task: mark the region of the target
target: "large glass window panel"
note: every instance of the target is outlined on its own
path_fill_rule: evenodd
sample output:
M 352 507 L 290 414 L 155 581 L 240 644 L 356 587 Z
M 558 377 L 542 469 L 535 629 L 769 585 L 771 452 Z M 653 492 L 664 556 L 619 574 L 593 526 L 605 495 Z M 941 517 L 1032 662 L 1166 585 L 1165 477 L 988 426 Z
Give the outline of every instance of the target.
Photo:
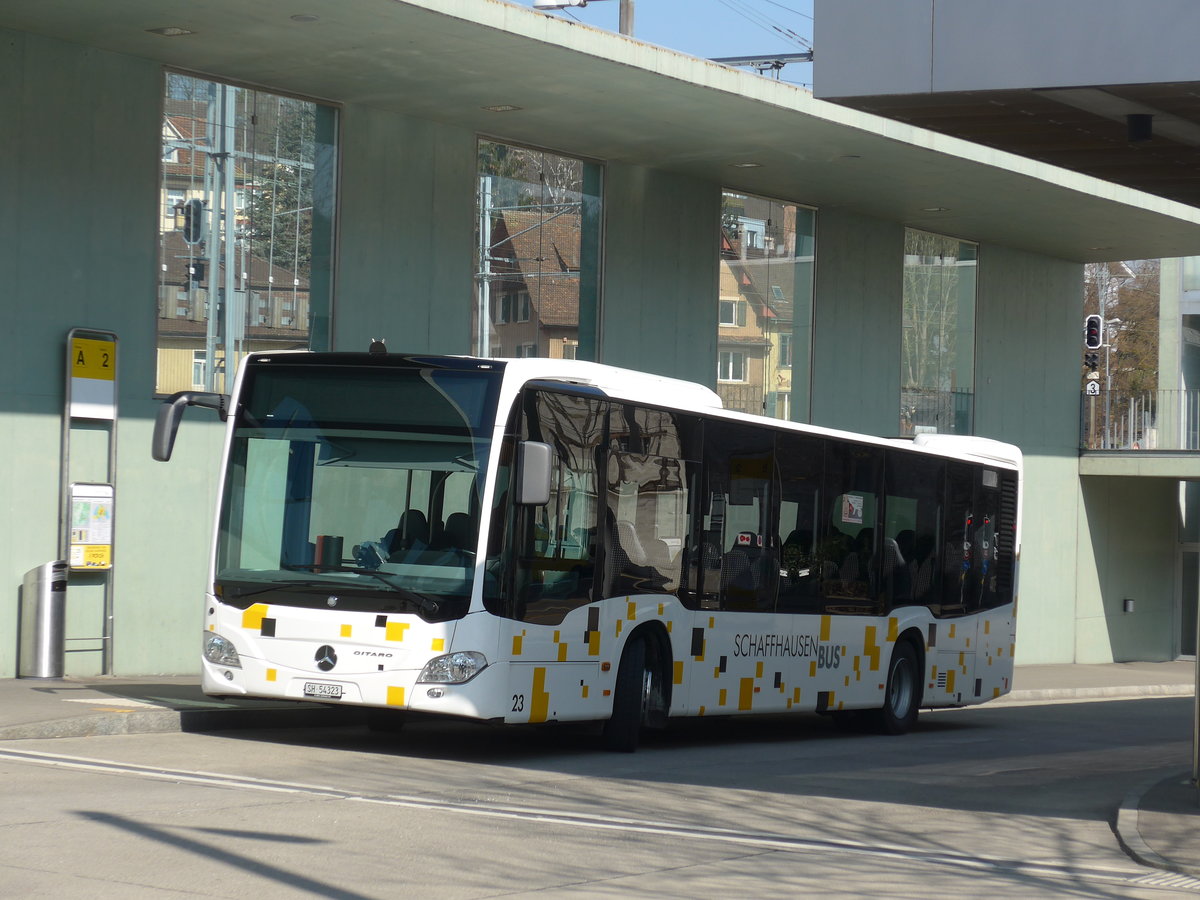
M 968 434 L 972 432 L 976 285 L 976 245 L 943 236 L 906 228 L 905 236 L 900 424 L 902 433 L 938 432 Z
M 528 148 L 481 139 L 478 146 L 478 173 L 475 294 L 472 315 L 473 353 L 495 356 L 596 359 L 597 301 L 598 296 L 601 168 L 598 164 Z
M 166 77 L 161 152 L 156 390 L 161 393 L 197 388 L 226 391 L 239 359 L 252 350 L 328 348 L 334 200 L 336 110 L 328 106 L 170 72 Z
M 277 360 L 272 366 L 252 368 L 247 377 L 245 404 L 238 410 L 217 544 L 217 578 L 229 598 L 252 596 L 277 583 L 282 593 L 269 602 L 325 608 L 328 593 L 337 592 L 339 608 L 383 612 L 419 606 L 426 614 L 452 618 L 465 614 L 474 572 L 480 513 L 480 489 L 485 480 L 497 378 L 489 373 L 395 367 L 380 372 L 335 368 L 315 373 Z
M 1185 257 L 1182 261 L 1182 289 L 1185 291 L 1200 291 L 1200 257 Z
M 809 418 L 811 330 L 815 236 L 815 211 L 803 206 L 726 190 L 723 194 L 718 309 L 718 392 L 727 408 L 805 422 Z

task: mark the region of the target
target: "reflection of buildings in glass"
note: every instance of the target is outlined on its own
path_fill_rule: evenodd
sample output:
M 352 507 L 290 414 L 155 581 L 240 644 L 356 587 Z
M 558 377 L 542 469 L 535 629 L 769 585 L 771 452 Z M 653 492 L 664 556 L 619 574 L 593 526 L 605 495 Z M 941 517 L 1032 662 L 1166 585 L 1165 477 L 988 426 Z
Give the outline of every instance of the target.
M 222 389 L 225 364 L 225 327 L 237 332 L 231 341 L 242 354 L 254 350 L 308 347 L 310 294 L 305 264 L 311 241 L 307 229 L 311 214 L 308 210 L 275 209 L 258 213 L 271 223 L 256 234 L 246 196 L 266 190 L 279 195 L 285 161 L 255 147 L 265 140 L 275 148 L 275 131 L 285 117 L 280 106 L 270 110 L 256 102 L 254 92 L 229 88 L 237 110 L 234 118 L 232 178 L 222 181 L 209 153 L 217 124 L 211 99 L 165 98 L 161 155 L 157 390 L 161 393 L 206 387 L 215 374 L 217 389 Z M 212 208 L 228 202 L 233 231 L 232 321 L 211 300 L 222 296 L 227 285 L 225 243 Z M 185 87 L 190 94 L 209 94 L 210 83 L 173 75 L 167 92 Z M 192 221 L 184 210 L 189 201 L 203 205 L 202 221 Z M 292 118 L 303 118 L 311 104 L 296 105 Z M 287 160 L 293 170 L 312 169 L 303 162 Z M 276 235 L 276 220 L 282 216 L 287 228 Z M 262 256 L 264 251 L 276 257 L 274 262 Z M 255 169 L 263 186 L 256 189 Z M 220 317 L 210 328 L 209 315 Z M 295 188 L 297 205 L 304 196 Z M 195 229 L 188 242 L 184 231 Z
M 580 279 L 581 217 L 577 210 L 563 211 L 549 218 L 540 208 L 496 211 L 491 215 L 489 302 L 489 355 L 501 357 L 529 357 L 573 358 L 578 344 L 578 329 Z
M 791 417 L 794 300 L 796 288 L 796 207 L 749 196 L 725 194 L 721 241 L 718 310 L 718 353 L 717 390 L 726 408 L 787 419 Z
M 168 98 L 165 103 L 162 137 L 162 166 L 160 231 L 169 231 L 183 228 L 182 207 L 186 201 L 193 199 L 205 200 L 205 175 L 209 162 L 207 150 L 209 144 L 208 101 L 184 100 Z M 247 186 L 251 180 L 243 164 L 235 161 L 234 170 L 236 222 L 239 228 L 247 224 L 245 200 Z
M 905 232 L 905 251 L 903 275 L 900 428 L 903 434 L 927 432 L 971 433 L 974 365 L 975 247 L 970 243 L 909 228 Z
M 206 258 L 195 254 L 195 249 L 184 242 L 181 231 L 171 231 L 160 234 L 160 261 L 158 323 L 158 391 L 162 393 L 203 388 L 208 364 L 205 354 L 208 329 L 210 283 L 222 284 L 225 273 L 222 265 L 211 279 Z M 270 266 L 267 261 L 240 251 L 237 257 L 244 271 L 235 273 L 235 303 L 244 304 L 244 350 L 303 349 L 308 347 L 309 282 L 294 278 L 292 271 Z M 224 348 L 216 350 L 213 361 L 218 371 L 224 367 Z

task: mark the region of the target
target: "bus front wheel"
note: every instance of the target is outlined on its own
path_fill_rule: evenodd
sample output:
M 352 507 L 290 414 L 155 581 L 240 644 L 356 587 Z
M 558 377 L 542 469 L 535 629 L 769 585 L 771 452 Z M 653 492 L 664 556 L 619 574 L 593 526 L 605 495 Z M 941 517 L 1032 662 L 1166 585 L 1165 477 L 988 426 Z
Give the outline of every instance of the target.
M 894 735 L 903 734 L 910 730 L 916 722 L 922 694 L 921 675 L 916 651 L 910 641 L 902 640 L 895 645 L 889 665 L 883 706 L 871 712 L 871 723 L 879 733 Z
M 645 637 L 635 637 L 627 643 L 620 661 L 615 684 L 612 714 L 604 726 L 602 738 L 605 749 L 616 752 L 634 752 L 638 745 L 641 731 L 646 722 L 651 706 L 662 693 L 662 687 L 659 683 L 661 676 L 649 662 Z

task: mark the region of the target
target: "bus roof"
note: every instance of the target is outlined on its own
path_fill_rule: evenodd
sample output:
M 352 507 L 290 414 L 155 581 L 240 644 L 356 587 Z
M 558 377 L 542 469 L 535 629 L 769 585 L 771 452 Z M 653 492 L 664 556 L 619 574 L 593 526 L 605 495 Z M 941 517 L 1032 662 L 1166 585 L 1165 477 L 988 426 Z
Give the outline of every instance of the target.
M 700 384 L 586 361 L 537 358 L 496 360 L 506 365 L 506 375 L 518 384 L 530 381 L 556 381 L 593 387 L 614 398 L 632 400 L 650 405 L 717 415 L 721 417 L 878 445 L 920 450 L 940 456 L 954 456 L 1019 468 L 1021 464 L 1021 451 L 1014 445 L 983 437 L 951 434 L 918 434 L 913 438 L 881 437 L 776 419 L 757 414 L 725 409 L 717 392 Z
M 515 386 L 535 381 L 552 382 L 593 389 L 613 398 L 723 418 L 881 446 L 915 450 L 935 455 L 959 457 L 1017 468 L 1021 468 L 1022 452 L 1014 445 L 983 437 L 951 434 L 919 434 L 914 437 L 883 437 L 790 421 L 724 408 L 720 396 L 713 390 L 698 383 L 589 361 L 540 357 L 534 358 L 488 358 L 463 355 L 395 354 L 388 350 L 388 355 L 420 359 L 474 360 L 502 364 L 506 381 Z M 326 357 L 358 355 L 351 353 L 318 353 L 302 351 L 257 351 L 250 356 L 309 355 Z

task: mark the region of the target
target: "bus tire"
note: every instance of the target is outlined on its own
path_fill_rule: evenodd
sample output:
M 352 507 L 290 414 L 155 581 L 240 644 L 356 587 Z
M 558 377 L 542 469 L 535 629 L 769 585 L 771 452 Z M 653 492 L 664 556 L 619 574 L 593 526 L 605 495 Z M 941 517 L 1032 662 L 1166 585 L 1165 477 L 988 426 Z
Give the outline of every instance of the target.
M 644 638 L 636 636 L 626 644 L 619 665 L 615 684 L 612 714 L 603 727 L 602 740 L 605 749 L 614 752 L 634 752 L 637 748 L 644 723 L 649 697 L 653 689 L 653 681 L 657 676 L 647 662 L 647 650 Z
M 896 643 L 889 664 L 883 706 L 871 712 L 871 724 L 878 733 L 896 735 L 907 733 L 916 722 L 922 695 L 922 682 L 917 653 L 910 641 L 902 640 Z

